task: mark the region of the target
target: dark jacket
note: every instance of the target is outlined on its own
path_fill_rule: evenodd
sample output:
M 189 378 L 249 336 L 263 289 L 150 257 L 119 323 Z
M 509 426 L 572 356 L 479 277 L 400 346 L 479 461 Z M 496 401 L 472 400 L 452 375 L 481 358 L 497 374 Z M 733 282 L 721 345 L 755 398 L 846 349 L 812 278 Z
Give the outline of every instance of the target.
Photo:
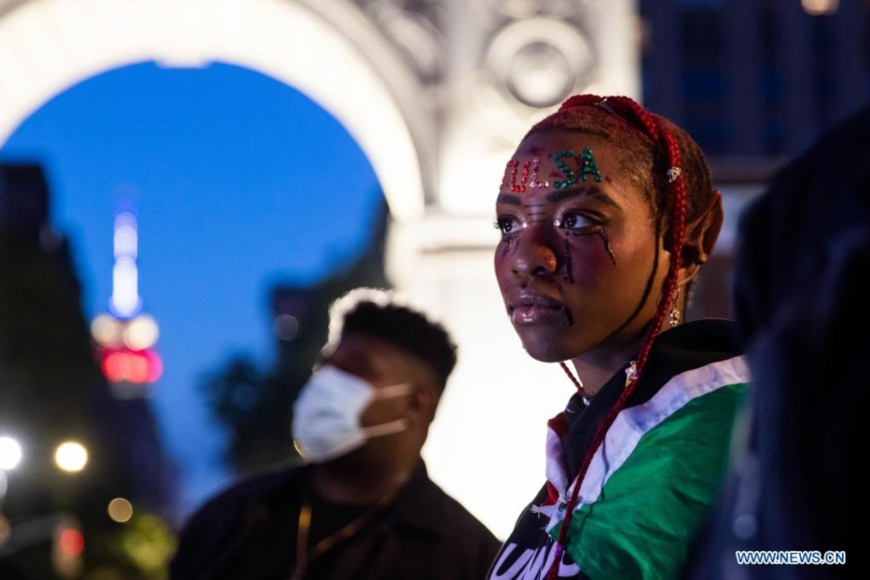
M 306 578 L 346 580 L 430 579 L 435 580 L 477 580 L 482 579 L 501 542 L 479 521 L 429 479 L 422 461 L 420 468 L 379 517 L 364 529 L 322 556 L 332 571 L 320 574 L 314 561 Z M 296 530 L 301 491 L 312 470 L 305 466 L 294 466 L 251 477 L 233 486 L 205 504 L 188 522 L 182 532 L 178 549 L 170 565 L 170 579 L 175 580 L 261 580 L 287 578 L 295 560 Z
M 742 435 L 737 440 L 731 474 L 717 511 L 697 540 L 693 560 L 683 576 L 694 580 L 743 579 L 822 579 L 867 577 L 865 558 L 858 543 L 858 506 L 865 502 L 863 461 L 852 448 L 861 437 L 865 417 L 863 395 L 867 382 L 864 368 L 870 349 L 867 328 L 870 311 L 870 103 L 824 132 L 811 147 L 778 171 L 765 192 L 746 209 L 740 218 L 734 280 L 735 311 L 753 379 Z M 787 552 L 795 558 L 830 558 L 832 563 L 738 565 L 736 552 Z
M 589 465 L 580 490 L 581 499 L 571 518 L 558 578 L 589 579 L 670 579 L 685 561 L 688 543 L 718 495 L 726 465 L 735 410 L 741 405 L 747 379 L 745 366 L 734 341 L 732 323 L 722 320 L 701 320 L 684 324 L 660 334 L 653 344 L 645 373 Z M 520 517 L 488 574 L 491 580 L 537 580 L 545 576 L 555 556 L 554 540 L 565 519 L 565 499 L 598 430 L 623 392 L 626 376 L 621 370 L 603 386 L 587 407 L 579 395 L 572 396 L 565 411 L 549 422 L 547 484 Z

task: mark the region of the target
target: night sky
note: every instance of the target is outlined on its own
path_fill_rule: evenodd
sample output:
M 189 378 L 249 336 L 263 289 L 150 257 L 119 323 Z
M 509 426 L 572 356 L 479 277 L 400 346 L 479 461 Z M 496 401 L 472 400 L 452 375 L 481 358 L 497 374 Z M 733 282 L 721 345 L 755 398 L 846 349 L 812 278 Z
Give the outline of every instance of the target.
M 0 158 L 9 161 L 39 161 L 44 164 L 51 191 L 51 221 L 54 228 L 71 241 L 76 268 L 83 286 L 83 309 L 88 319 L 106 310 L 111 293 L 113 257 L 112 232 L 115 209 L 132 202 L 138 216 L 139 250 L 139 290 L 147 311 L 157 319 L 161 332 L 157 348 L 164 361 L 164 373 L 154 389 L 153 406 L 167 450 L 181 467 L 183 512 L 190 510 L 225 483 L 227 476 L 217 462 L 223 435 L 208 416 L 197 388 L 201 376 L 219 369 L 228 356 L 245 353 L 267 366 L 275 355 L 268 304 L 271 287 L 278 283 L 313 284 L 355 259 L 365 246 L 382 193 L 366 156 L 338 121 L 299 91 L 253 71 L 220 63 L 201 69 L 165 69 L 149 62 L 110 71 L 78 84 L 49 101 L 19 126 L 0 150 Z

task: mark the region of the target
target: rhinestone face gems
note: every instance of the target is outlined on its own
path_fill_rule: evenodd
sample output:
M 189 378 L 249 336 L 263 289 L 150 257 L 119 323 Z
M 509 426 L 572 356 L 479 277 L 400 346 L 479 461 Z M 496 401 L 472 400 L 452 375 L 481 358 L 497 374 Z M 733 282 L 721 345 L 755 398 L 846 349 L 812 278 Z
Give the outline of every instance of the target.
M 550 155 L 555 165 L 555 171 L 551 171 L 553 176 L 562 178 L 551 182 L 546 179 L 540 179 L 541 157 L 536 156 L 525 160 L 513 159 L 506 163 L 501 188 L 517 193 L 523 193 L 531 189 L 551 188 L 558 189 L 564 189 L 583 181 L 592 180 L 600 183 L 602 179 L 591 149 L 586 146 L 579 156 L 572 150 L 565 149 Z
M 568 166 L 563 159 L 567 158 L 571 159 L 575 158 L 575 153 L 571 150 L 563 150 L 556 153 L 552 156 L 557 168 L 561 171 L 565 178 L 563 181 L 553 181 L 553 187 L 557 189 L 564 188 L 577 183 L 577 178 L 572 169 L 568 167 Z
M 502 188 L 507 189 L 513 192 L 525 192 L 529 188 L 535 189 L 549 186 L 549 181 L 538 181 L 538 174 L 541 158 L 535 157 L 530 160 L 524 161 L 521 165 L 518 160 L 512 160 L 507 162 L 502 182 Z
M 573 169 L 569 167 L 565 161 L 567 159 L 572 159 L 578 164 L 579 180 L 586 181 L 591 176 L 594 181 L 601 183 L 602 179 L 590 147 L 584 148 L 579 157 L 571 150 L 563 150 L 555 153 L 552 157 L 558 170 L 561 171 L 565 179 L 553 182 L 553 187 L 557 189 L 566 188 L 578 182 L 578 176 Z
M 581 167 L 580 170 L 580 176 L 581 180 L 586 181 L 587 177 L 591 175 L 596 182 L 601 182 L 602 179 L 593 156 L 590 148 L 586 147 L 582 152 L 580 158 Z
M 540 163 L 541 159 L 538 157 L 534 157 L 532 160 L 532 166 L 531 177 L 529 183 L 529 187 L 533 189 L 544 188 L 551 186 L 548 180 L 538 180 L 538 172 L 540 167 Z

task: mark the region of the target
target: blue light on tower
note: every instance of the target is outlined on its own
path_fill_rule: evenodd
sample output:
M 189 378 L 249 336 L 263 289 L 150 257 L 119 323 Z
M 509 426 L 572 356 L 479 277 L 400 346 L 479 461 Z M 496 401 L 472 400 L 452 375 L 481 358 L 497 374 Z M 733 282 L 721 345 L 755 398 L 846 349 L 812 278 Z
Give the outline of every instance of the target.
M 112 294 L 109 301 L 109 311 L 116 317 L 123 320 L 130 320 L 140 313 L 142 306 L 142 301 L 138 293 L 138 270 L 136 262 L 138 251 L 137 217 L 130 211 L 121 211 L 115 216 L 113 241 L 114 249 L 114 262 L 112 282 Z
M 162 375 L 162 361 L 154 348 L 159 335 L 159 328 L 155 319 L 144 310 L 142 300 L 138 292 L 138 226 L 135 212 L 125 209 L 115 215 L 113 243 L 114 259 L 112 283 L 112 292 L 108 305 L 108 312 L 99 314 L 91 323 L 91 332 L 99 352 L 103 373 L 112 385 L 115 395 L 122 398 L 148 396 L 150 387 Z

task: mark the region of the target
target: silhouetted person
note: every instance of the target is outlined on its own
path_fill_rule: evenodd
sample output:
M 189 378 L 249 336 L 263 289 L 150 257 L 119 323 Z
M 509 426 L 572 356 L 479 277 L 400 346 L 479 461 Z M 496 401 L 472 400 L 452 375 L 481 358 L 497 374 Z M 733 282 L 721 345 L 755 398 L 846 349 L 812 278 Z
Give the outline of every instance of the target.
M 765 192 L 743 212 L 739 226 L 734 281 L 735 316 L 745 343 L 752 379 L 751 398 L 740 421 L 731 477 L 708 530 L 699 538 L 695 561 L 685 575 L 693 579 L 750 579 L 859 578 L 866 558 L 857 541 L 858 514 L 867 499 L 861 485 L 864 457 L 856 454 L 857 443 L 862 439 L 863 397 L 858 394 L 867 386 L 865 367 L 870 349 L 867 327 L 870 314 L 870 110 L 870 103 L 821 134 L 811 147 L 777 172 Z M 845 551 L 847 564 L 738 564 L 736 552 L 743 551 L 800 551 L 792 558 L 825 558 L 826 551 Z

